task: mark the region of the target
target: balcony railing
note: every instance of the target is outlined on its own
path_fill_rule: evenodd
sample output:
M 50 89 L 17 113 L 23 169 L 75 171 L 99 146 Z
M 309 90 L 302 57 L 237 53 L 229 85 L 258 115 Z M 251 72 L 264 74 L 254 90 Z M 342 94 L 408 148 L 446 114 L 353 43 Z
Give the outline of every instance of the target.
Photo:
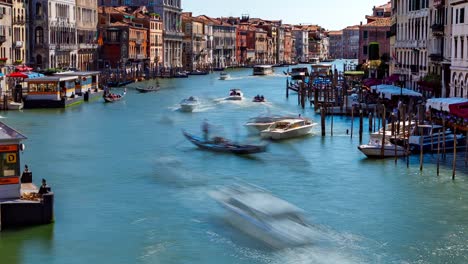
M 445 3 L 445 1 L 443 0 L 434 0 L 434 4 L 433 2 L 434 7 L 438 9 L 444 7 Z

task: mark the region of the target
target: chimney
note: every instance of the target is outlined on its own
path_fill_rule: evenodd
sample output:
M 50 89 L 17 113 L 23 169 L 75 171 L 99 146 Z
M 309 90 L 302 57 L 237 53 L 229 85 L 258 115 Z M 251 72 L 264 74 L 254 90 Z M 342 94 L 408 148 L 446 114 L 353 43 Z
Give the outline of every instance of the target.
M 362 20 L 360 23 L 360 26 L 362 26 L 363 22 L 362 24 Z

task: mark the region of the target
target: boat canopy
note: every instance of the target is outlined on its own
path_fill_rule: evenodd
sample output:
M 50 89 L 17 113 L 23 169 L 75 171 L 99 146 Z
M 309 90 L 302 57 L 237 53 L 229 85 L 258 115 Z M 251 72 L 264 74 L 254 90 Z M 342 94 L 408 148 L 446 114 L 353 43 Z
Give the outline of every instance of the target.
M 392 85 L 382 84 L 381 85 L 377 85 L 371 86 L 371 90 L 383 94 L 385 98 L 391 99 L 392 96 L 403 94 L 401 95 L 406 96 L 422 97 L 422 94 L 418 92 L 409 89 L 396 86 Z
M 468 103 L 468 99 L 456 97 L 451 97 L 449 98 L 432 98 L 427 100 L 426 105 L 426 109 L 428 112 L 429 108 L 431 108 L 436 110 L 440 110 L 449 112 L 450 110 L 450 105 L 455 104 L 464 103 Z

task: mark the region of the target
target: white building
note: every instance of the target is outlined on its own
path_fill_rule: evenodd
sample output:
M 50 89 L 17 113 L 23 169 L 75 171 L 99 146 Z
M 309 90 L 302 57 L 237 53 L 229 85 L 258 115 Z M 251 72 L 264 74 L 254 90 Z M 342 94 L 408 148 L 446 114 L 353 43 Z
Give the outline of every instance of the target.
M 450 87 L 450 92 L 449 97 L 459 97 L 468 98 L 468 19 L 467 15 L 468 9 L 468 1 L 464 0 L 449 0 L 450 6 L 452 13 L 452 38 L 451 36 L 452 48 L 451 52 L 452 61 L 450 69 L 451 70 Z

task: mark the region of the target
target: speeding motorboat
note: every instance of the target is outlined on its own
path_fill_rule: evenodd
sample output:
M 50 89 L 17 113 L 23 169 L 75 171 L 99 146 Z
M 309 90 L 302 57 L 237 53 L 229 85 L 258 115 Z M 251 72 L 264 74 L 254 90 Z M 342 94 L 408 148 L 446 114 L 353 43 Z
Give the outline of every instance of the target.
M 220 75 L 219 79 L 221 80 L 225 80 L 230 78 L 230 75 L 229 74 L 225 72 L 221 72 Z
M 312 123 L 311 119 L 303 118 L 293 118 L 289 119 L 285 119 L 281 120 L 275 122 L 266 129 L 261 132 L 261 137 L 275 140 L 284 139 L 303 136 L 309 133 L 311 130 L 318 123 Z
M 190 96 L 189 98 L 183 99 L 180 103 L 180 109 L 185 112 L 191 112 L 195 109 L 194 108 L 198 106 L 199 102 L 194 96 Z
M 260 116 L 254 117 L 249 119 L 244 125 L 251 133 L 258 133 L 266 129 L 271 126 L 274 122 L 285 119 L 290 119 L 295 117 L 287 116 L 266 115 L 262 115 Z
M 248 185 L 240 185 L 238 186 L 226 187 L 210 192 L 211 197 L 227 210 L 228 215 L 226 219 L 236 228 L 274 248 L 283 248 L 306 245 L 311 243 L 311 228 L 303 219 L 303 210 L 277 197 L 265 190 L 260 188 Z
M 243 98 L 243 94 L 241 90 L 239 89 L 231 89 L 229 95 L 226 99 L 227 100 L 242 100 Z

